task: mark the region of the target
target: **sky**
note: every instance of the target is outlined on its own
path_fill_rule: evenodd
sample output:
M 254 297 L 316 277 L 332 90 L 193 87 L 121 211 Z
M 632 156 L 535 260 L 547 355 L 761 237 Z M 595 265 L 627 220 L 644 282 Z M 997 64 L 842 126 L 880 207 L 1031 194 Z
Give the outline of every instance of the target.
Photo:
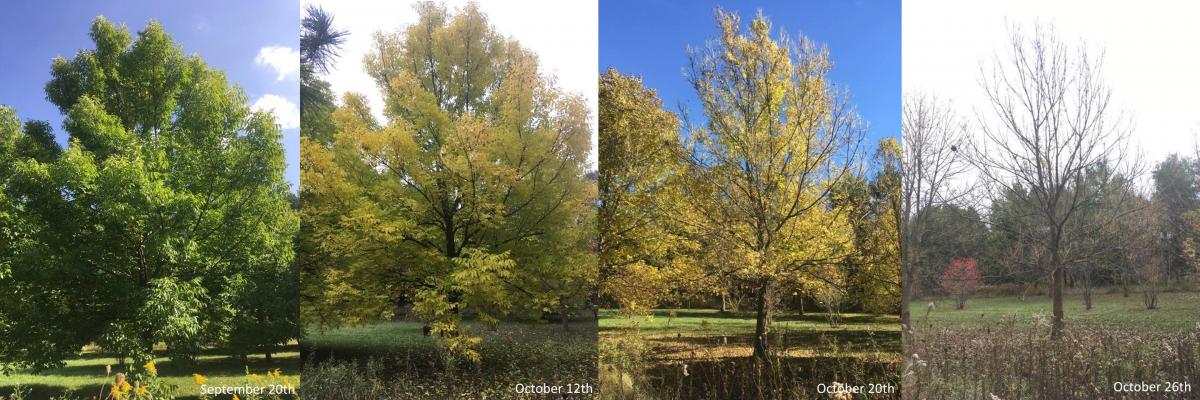
M 14 109 L 21 120 L 47 120 L 54 127 L 57 141 L 65 146 L 69 137 L 62 129 L 63 118 L 56 106 L 46 100 L 44 86 L 50 79 L 51 60 L 56 56 L 71 57 L 80 50 L 94 49 L 88 34 L 93 18 L 102 15 L 116 24 L 125 24 L 134 37 L 151 20 L 158 20 L 187 55 L 199 54 L 210 66 L 224 71 L 229 80 L 243 89 L 252 107 L 274 111 L 283 131 L 287 164 L 286 179 L 295 191 L 299 187 L 299 108 L 298 55 L 299 7 L 295 0 L 241 1 L 232 0 L 184 1 L 110 1 L 94 0 L 72 1 L 69 6 L 52 6 L 46 1 L 15 0 L 5 2 L 0 18 L 0 73 L 4 77 L 0 85 L 0 103 Z
M 1069 0 L 1051 2 L 1022 0 L 995 2 L 965 2 L 949 0 L 929 0 L 918 2 L 905 2 L 903 10 L 903 84 L 905 92 L 923 92 L 953 103 L 958 114 L 974 121 L 977 110 L 986 110 L 979 80 L 981 66 L 988 65 L 998 50 L 1005 50 L 1010 26 L 1030 27 L 1036 23 L 1053 27 L 1061 39 L 1071 45 L 1083 44 L 1096 53 L 1103 51 L 1105 56 L 1103 73 L 1112 91 L 1112 102 L 1132 120 L 1132 148 L 1140 151 L 1144 162 L 1151 166 L 1171 153 L 1192 154 L 1200 127 L 1200 29 L 1196 18 L 1200 13 L 1200 3 L 1155 1 L 1135 2 L 1104 2 Z
M 801 34 L 816 42 L 827 45 L 833 66 L 828 75 L 833 83 L 849 91 L 850 103 L 869 124 L 863 148 L 871 152 L 881 137 L 900 137 L 901 88 L 900 1 L 827 1 L 725 2 L 670 0 L 644 0 L 616 1 L 604 0 L 600 9 L 600 46 L 599 73 L 612 66 L 623 73 L 640 76 L 646 87 L 656 89 L 665 106 L 674 111 L 686 108 L 693 125 L 704 121 L 700 105 L 694 90 L 684 77 L 688 62 L 687 47 L 702 47 L 719 33 L 713 16 L 717 6 L 740 15 L 744 25 L 760 10 L 771 20 L 777 32 L 781 29 L 793 38 Z
M 597 5 L 595 0 L 572 1 L 550 0 L 478 0 L 478 4 L 498 33 L 513 38 L 538 55 L 542 72 L 552 74 L 557 78 L 559 87 L 568 92 L 583 95 L 590 107 L 593 138 L 592 165 L 595 165 L 597 88 L 598 79 L 595 73 L 597 37 Z M 384 121 L 382 96 L 375 83 L 364 71 L 362 60 L 373 48 L 373 32 L 395 32 L 415 22 L 416 14 L 412 7 L 415 1 L 399 1 L 377 2 L 358 0 L 303 0 L 303 4 L 317 4 L 332 14 L 335 28 L 348 30 L 350 34 L 341 50 L 339 60 L 324 79 L 329 82 L 336 95 L 351 91 L 366 95 L 373 112 L 380 121 Z M 442 1 L 451 10 L 461 9 L 468 1 Z

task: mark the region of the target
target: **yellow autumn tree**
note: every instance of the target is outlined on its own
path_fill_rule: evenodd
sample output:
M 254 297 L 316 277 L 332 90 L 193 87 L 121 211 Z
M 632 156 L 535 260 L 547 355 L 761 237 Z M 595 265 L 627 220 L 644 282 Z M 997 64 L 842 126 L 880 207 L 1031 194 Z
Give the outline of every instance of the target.
M 310 265 L 320 265 L 305 278 L 305 317 L 324 323 L 366 322 L 391 316 L 397 310 L 411 309 L 432 328 L 447 349 L 478 361 L 472 347 L 478 343 L 458 323 L 468 311 L 487 326 L 512 313 L 539 318 L 544 313 L 557 313 L 566 329 L 569 318 L 584 309 L 595 287 L 597 270 L 594 251 L 596 186 L 586 157 L 591 150 L 589 112 L 583 97 L 560 89 L 553 78 L 541 71 L 535 54 L 495 30 L 473 2 L 455 13 L 433 3 L 418 3 L 417 22 L 394 33 L 376 34 L 374 51 L 365 58 L 365 67 L 383 95 L 385 121 L 377 121 L 362 96 L 348 93 L 332 116 L 336 132 L 331 144 L 305 139 L 302 143 L 302 178 L 303 218 L 316 249 L 308 254 Z
M 732 276 L 752 286 L 756 316 L 754 356 L 767 356 L 769 328 L 781 290 L 789 285 L 824 284 L 836 279 L 820 276 L 825 271 L 836 271 L 854 254 L 852 226 L 848 213 L 832 202 L 832 194 L 840 182 L 854 175 L 851 167 L 858 161 L 857 145 L 862 136 L 859 118 L 847 105 L 845 96 L 826 79 L 831 63 L 826 49 L 803 37 L 773 36 L 770 20 L 759 13 L 744 30 L 739 16 L 719 10 L 715 13 L 721 36 L 705 48 L 691 50 L 689 76 L 702 106 L 706 123 L 692 131 L 683 159 L 687 165 L 685 195 L 697 212 L 691 213 L 693 228 L 703 236 L 729 245 L 734 260 L 727 267 Z

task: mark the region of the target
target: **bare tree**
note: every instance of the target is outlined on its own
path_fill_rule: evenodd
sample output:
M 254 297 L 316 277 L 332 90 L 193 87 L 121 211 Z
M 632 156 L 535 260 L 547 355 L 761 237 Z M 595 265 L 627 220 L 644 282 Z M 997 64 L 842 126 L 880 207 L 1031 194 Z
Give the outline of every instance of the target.
M 918 272 L 924 247 L 922 242 L 928 225 L 930 212 L 936 206 L 949 203 L 968 191 L 952 189 L 954 182 L 965 170 L 967 165 L 962 161 L 958 151 L 964 143 L 965 126 L 948 107 L 932 97 L 921 94 L 908 94 L 903 102 L 902 136 L 902 179 L 901 212 L 903 218 L 901 231 L 902 276 L 901 291 L 901 324 L 909 327 L 910 315 L 909 304 L 913 298 L 919 281 Z
M 1051 29 L 1036 25 L 1032 36 L 1026 36 L 1020 28 L 1010 30 L 1009 54 L 996 55 L 991 69 L 982 68 L 982 83 L 991 113 L 990 117 L 980 116 L 979 140 L 973 144 L 968 158 L 975 166 L 982 181 L 995 193 L 1018 186 L 1028 189 L 1033 225 L 1024 230 L 1036 238 L 1045 256 L 1040 261 L 1042 270 L 1049 275 L 1052 304 L 1052 337 L 1058 337 L 1063 327 L 1063 291 L 1067 268 L 1091 257 L 1088 251 L 1070 246 L 1072 239 L 1087 234 L 1098 225 L 1114 221 L 1120 212 L 1107 213 L 1111 218 L 1079 219 L 1080 211 L 1109 186 L 1115 176 L 1135 176 L 1128 154 L 1129 131 L 1127 121 L 1112 107 L 1111 92 L 1101 76 L 1102 56 L 1094 57 L 1084 45 L 1069 46 L 1062 42 Z M 1098 168 L 1104 172 L 1086 185 L 1082 184 L 1090 172 Z

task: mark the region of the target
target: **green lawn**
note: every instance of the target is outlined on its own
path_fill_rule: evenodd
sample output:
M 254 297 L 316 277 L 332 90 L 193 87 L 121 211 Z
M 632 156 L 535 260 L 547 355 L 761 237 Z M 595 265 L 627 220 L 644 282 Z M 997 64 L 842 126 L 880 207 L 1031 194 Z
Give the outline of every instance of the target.
M 315 357 L 320 358 L 330 355 L 337 357 L 349 357 L 432 352 L 436 350 L 436 341 L 434 337 L 424 335 L 422 331 L 423 324 L 415 321 L 388 321 L 367 325 L 342 327 L 333 329 L 310 328 L 301 342 L 301 348 L 305 358 L 311 357 L 309 352 L 316 352 Z M 571 322 L 567 332 L 563 332 L 559 324 L 503 321 L 494 330 L 490 330 L 473 321 L 466 321 L 462 324 L 473 335 L 482 336 L 484 348 L 513 342 L 530 343 L 550 342 L 577 345 L 591 341 L 593 348 L 596 337 L 596 323 L 591 321 Z
M 192 373 L 198 373 L 208 378 L 207 386 L 238 386 L 252 381 L 246 375 L 246 369 L 265 378 L 268 371 L 278 368 L 284 378 L 295 384 L 300 374 L 299 352 L 293 351 L 273 354 L 273 360 L 267 361 L 262 354 L 249 357 L 249 366 L 243 364 L 239 359 L 216 355 L 200 356 L 195 366 L 179 365 L 164 358 L 157 358 L 156 363 L 160 378 L 178 387 L 177 395 L 182 399 L 195 399 L 200 395 L 200 387 L 193 380 Z M 101 357 L 85 353 L 81 358 L 68 360 L 65 367 L 37 372 L 23 370 L 8 376 L 0 375 L 0 397 L 10 395 L 17 385 L 32 392 L 25 398 L 42 399 L 65 395 L 69 398 L 92 398 L 98 396 L 102 386 L 107 385 L 112 378 L 105 378 L 105 367 L 112 364 L 114 374 L 120 370 L 116 359 Z
M 503 321 L 493 330 L 472 321 L 462 323 L 469 333 L 482 339 L 476 349 L 480 357 L 479 365 L 462 360 L 448 364 L 437 346 L 437 338 L 422 334 L 423 323 L 412 321 L 389 321 L 366 325 L 325 330 L 309 329 L 300 344 L 305 366 L 304 394 L 313 398 L 410 398 L 414 396 L 428 398 L 514 398 L 513 388 L 517 383 L 583 384 L 596 385 L 597 369 L 597 330 L 595 321 L 571 322 L 567 332 L 558 323 Z
M 1171 332 L 1195 328 L 1200 318 L 1200 293 L 1179 292 L 1163 293 L 1158 296 L 1158 309 L 1146 311 L 1140 292 L 1132 292 L 1128 298 L 1118 293 L 1093 295 L 1093 308 L 1086 311 L 1082 298 L 1077 295 L 1071 295 L 1064 298 L 1064 316 L 1067 324 L 1077 323 L 1100 327 L 1125 328 Z M 919 300 L 913 303 L 913 321 L 919 326 L 923 324 L 960 324 L 966 326 L 982 326 L 1010 319 L 1021 321 L 1033 321 L 1039 313 L 1049 319 L 1052 305 L 1048 296 L 1027 296 L 1023 302 L 1019 297 L 994 297 L 969 299 L 964 310 L 955 310 L 955 303 L 949 299 L 934 300 L 935 309 L 926 316 L 929 300 Z

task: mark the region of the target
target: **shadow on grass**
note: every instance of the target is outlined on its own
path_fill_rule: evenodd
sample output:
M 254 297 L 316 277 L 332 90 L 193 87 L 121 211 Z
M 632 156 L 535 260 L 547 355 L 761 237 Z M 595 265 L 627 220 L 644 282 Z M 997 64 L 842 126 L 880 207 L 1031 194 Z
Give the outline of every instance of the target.
M 291 353 L 286 356 L 277 355 L 268 361 L 260 355 L 243 360 L 237 357 L 227 356 L 217 351 L 206 351 L 194 364 L 167 360 L 156 362 L 160 379 L 181 379 L 190 380 L 193 373 L 199 373 L 211 378 L 244 376 L 248 367 L 253 372 L 263 374 L 267 371 L 278 368 L 288 373 L 299 373 L 301 369 L 300 359 L 296 352 L 299 346 L 291 345 L 281 348 L 281 353 Z M 20 387 L 25 399 L 47 399 L 64 397 L 70 399 L 91 399 L 99 396 L 103 385 L 107 397 L 108 390 L 107 383 L 57 385 L 42 383 L 21 384 Z M 38 371 L 25 371 L 21 372 L 54 381 L 104 380 L 104 362 L 69 366 Z M 18 386 L 14 384 L 0 386 L 0 398 L 6 398 L 13 395 Z M 72 358 L 72 362 L 81 360 L 93 362 L 110 358 L 90 353 L 84 357 Z M 113 373 L 126 372 L 130 366 L 123 368 L 113 362 Z M 182 400 L 198 399 L 200 396 L 188 394 L 175 397 Z M 192 388 L 180 387 L 178 393 L 190 393 Z M 156 357 L 164 357 L 163 352 L 156 352 Z
M 659 310 L 652 311 L 653 318 L 664 320 L 686 318 L 692 318 L 708 320 L 714 322 L 732 320 L 743 322 L 752 326 L 756 317 L 754 312 L 700 310 L 677 310 L 674 317 L 670 317 L 670 310 Z M 899 326 L 899 316 L 887 315 L 857 314 L 844 314 L 839 318 L 842 325 L 869 324 L 895 324 Z M 803 322 L 819 325 L 829 325 L 828 315 L 824 313 L 809 313 L 805 314 L 791 313 L 785 313 L 774 316 L 774 323 Z M 679 328 L 661 325 L 641 326 L 641 330 L 671 330 Z M 602 314 L 603 319 L 616 319 L 623 318 L 612 310 L 605 310 Z M 625 329 L 623 326 L 600 326 L 600 331 L 605 332 Z
M 436 338 L 422 334 L 422 323 L 410 321 L 391 321 L 377 324 L 320 331 L 313 330 L 302 340 L 299 348 L 302 360 L 321 362 L 329 360 L 352 361 L 383 357 L 402 360 L 409 359 L 423 360 L 437 358 Z M 483 354 L 510 354 L 513 347 L 519 348 L 533 344 L 566 344 L 577 346 L 582 343 L 587 343 L 594 348 L 598 339 L 598 330 L 595 321 L 579 321 L 570 323 L 568 331 L 563 332 L 558 324 L 534 323 L 514 321 L 504 321 L 495 330 L 483 328 L 473 320 L 465 323 L 473 334 L 482 337 Z
M 785 333 L 783 340 L 787 347 L 824 348 L 834 343 L 846 350 L 874 350 L 886 352 L 899 352 L 901 348 L 901 333 L 896 331 L 840 330 L 792 330 Z M 717 334 L 709 336 L 698 336 L 654 337 L 646 340 L 663 344 L 681 344 L 705 346 L 722 345 L 740 345 L 751 346 L 753 335 L 749 334 L 730 335 L 726 334 Z

